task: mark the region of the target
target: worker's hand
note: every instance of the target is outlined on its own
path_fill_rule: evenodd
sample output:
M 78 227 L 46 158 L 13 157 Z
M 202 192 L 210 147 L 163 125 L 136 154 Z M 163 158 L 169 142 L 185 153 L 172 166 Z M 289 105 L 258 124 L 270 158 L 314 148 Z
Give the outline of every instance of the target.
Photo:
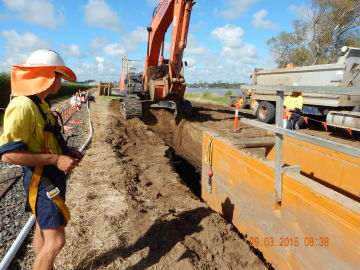
M 69 147 L 69 155 L 74 158 L 79 162 L 82 160 L 83 156 L 83 154 L 75 148 L 71 147 Z
M 73 169 L 79 165 L 79 161 L 78 160 L 74 158 L 69 156 L 59 155 L 57 158 L 56 165 L 59 169 L 63 171 L 68 172 L 72 171 Z

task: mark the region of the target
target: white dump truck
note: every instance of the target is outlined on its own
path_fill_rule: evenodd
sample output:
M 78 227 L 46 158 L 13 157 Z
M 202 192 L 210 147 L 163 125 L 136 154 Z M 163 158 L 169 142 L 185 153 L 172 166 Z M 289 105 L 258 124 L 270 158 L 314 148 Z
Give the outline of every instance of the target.
M 342 47 L 343 56 L 339 57 L 337 63 L 331 64 L 318 65 L 273 69 L 255 69 L 253 73 L 252 80 L 252 85 L 277 85 L 296 86 L 349 87 L 360 88 L 360 48 L 346 47 Z M 303 113 L 307 115 L 320 115 L 327 116 L 327 121 L 330 124 L 360 129 L 360 95 L 354 95 L 344 94 L 336 95 L 330 94 L 302 93 L 304 100 Z M 237 98 L 242 108 L 249 105 L 253 113 L 261 121 L 267 123 L 273 121 L 275 116 L 275 91 L 247 90 Z M 285 92 L 285 96 L 290 95 L 290 92 Z

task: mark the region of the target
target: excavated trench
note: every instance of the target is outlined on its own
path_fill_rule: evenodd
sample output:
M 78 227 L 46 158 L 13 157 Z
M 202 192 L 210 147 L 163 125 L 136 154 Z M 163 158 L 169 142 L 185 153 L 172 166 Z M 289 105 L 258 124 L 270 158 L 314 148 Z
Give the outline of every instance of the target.
M 255 128 L 242 126 L 245 131 L 241 134 L 232 132 L 228 126 L 231 126 L 233 120 L 232 116 L 233 112 L 225 109 L 219 106 L 214 106 L 216 113 L 207 108 L 204 110 L 195 107 L 193 117 L 179 121 L 173 116 L 171 112 L 164 110 L 152 110 L 146 111 L 143 120 L 148 127 L 162 138 L 170 147 L 166 154 L 175 170 L 185 185 L 201 200 L 201 168 L 202 146 L 202 131 L 215 132 L 232 140 L 236 139 L 238 142 L 238 146 L 248 152 L 264 157 L 274 144 L 273 135 Z M 261 251 L 251 245 L 246 236 L 233 227 L 234 232 L 238 235 L 238 237 L 248 244 L 251 250 L 268 269 L 274 269 L 272 265 L 266 260 Z
M 216 113 L 217 109 L 195 110 L 193 118 L 177 120 L 170 111 L 155 109 L 147 110 L 141 122 L 137 119 L 123 120 L 119 113 L 119 104 L 118 100 L 113 100 L 110 105 L 118 119 L 113 118 L 107 141 L 112 145 L 121 165 L 125 181 L 116 184 L 121 189 L 125 189 L 130 196 L 130 204 L 132 209 L 128 216 L 136 215 L 139 224 L 146 226 L 155 218 L 161 222 L 174 217 L 182 217 L 182 213 L 197 211 L 200 216 L 205 215 L 198 220 L 202 225 L 198 232 L 189 238 L 185 234 L 181 245 L 185 245 L 192 266 L 183 269 L 271 269 L 271 267 L 260 254 L 249 245 L 245 236 L 240 234 L 232 225 L 228 223 L 218 214 L 209 209 L 201 198 L 201 190 L 202 132 L 206 130 L 226 133 L 229 131 L 228 126 L 232 121 L 231 111 L 222 111 L 220 115 Z M 150 250 L 163 251 L 159 246 L 166 246 L 173 240 L 174 236 L 167 238 L 159 245 L 159 238 L 155 236 L 149 238 Z M 193 230 L 192 217 L 188 221 L 187 213 L 185 220 L 179 220 L 183 223 L 176 234 L 184 234 L 182 227 Z M 243 135 L 250 134 L 247 130 Z M 174 252 L 175 246 L 169 253 Z M 154 241 L 155 248 L 151 246 Z M 258 133 L 252 133 L 253 137 Z M 161 234 L 166 234 L 163 230 Z M 169 254 L 165 256 L 173 256 Z
M 200 199 L 201 199 L 201 174 L 197 171 L 195 167 L 188 162 L 187 160 L 176 154 L 176 152 L 173 148 L 169 148 L 166 152 L 166 155 L 169 159 L 174 169 L 179 176 L 183 183 L 190 188 L 193 193 Z

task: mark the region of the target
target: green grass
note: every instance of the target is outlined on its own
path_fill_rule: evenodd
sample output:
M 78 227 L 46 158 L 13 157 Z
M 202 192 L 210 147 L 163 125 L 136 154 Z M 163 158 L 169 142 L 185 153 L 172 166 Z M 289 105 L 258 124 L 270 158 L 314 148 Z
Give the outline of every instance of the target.
M 211 93 L 210 91 L 206 91 L 202 93 L 186 92 L 185 94 L 185 98 L 191 100 L 197 100 L 206 102 L 206 101 L 219 104 L 222 105 L 227 105 L 228 103 L 229 96 L 233 95 L 232 91 L 228 91 L 223 95 L 222 95 L 215 93 Z
M 4 111 L 5 110 L 0 110 L 0 129 L 3 125 Z
M 9 101 L 10 93 L 10 75 L 11 74 L 2 72 L 1 74 L 0 72 L 0 106 L 1 108 L 5 108 L 7 105 Z

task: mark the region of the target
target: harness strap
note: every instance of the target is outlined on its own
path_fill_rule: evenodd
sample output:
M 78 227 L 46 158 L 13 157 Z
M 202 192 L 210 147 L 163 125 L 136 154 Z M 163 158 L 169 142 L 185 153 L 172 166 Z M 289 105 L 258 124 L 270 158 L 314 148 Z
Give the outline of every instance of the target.
M 60 194 L 60 192 L 58 188 L 54 186 L 50 179 L 46 177 L 42 179 L 48 196 L 57 206 L 61 212 L 64 218 L 65 226 L 67 225 L 70 219 L 70 214 L 69 210 Z M 38 187 L 40 183 L 42 174 L 43 172 L 44 166 L 36 166 L 34 172 L 30 181 L 29 194 L 28 193 L 29 200 L 29 204 L 32 212 L 36 217 L 36 206 L 38 191 Z M 49 134 L 51 131 L 46 128 L 44 130 L 44 136 L 43 153 L 50 153 L 49 148 Z M 37 96 L 30 96 L 29 98 L 36 104 L 41 113 L 48 125 L 51 123 L 42 109 L 39 102 L 41 102 Z
M 35 217 L 36 215 L 36 204 L 38 192 L 38 188 L 43 170 L 43 166 L 36 166 L 35 169 L 31 179 L 30 184 L 28 197 L 30 207 L 32 212 Z

